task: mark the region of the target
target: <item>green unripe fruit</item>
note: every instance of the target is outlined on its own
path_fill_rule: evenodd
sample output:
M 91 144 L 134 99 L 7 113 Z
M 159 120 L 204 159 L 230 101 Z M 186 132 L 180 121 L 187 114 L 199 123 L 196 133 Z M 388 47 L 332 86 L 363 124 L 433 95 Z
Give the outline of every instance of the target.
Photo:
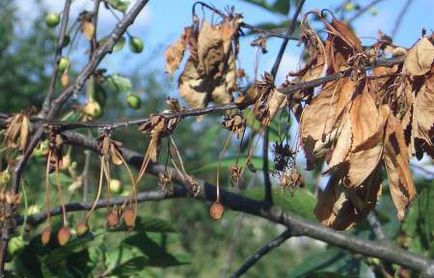
M 354 10 L 355 10 L 355 5 L 351 2 L 349 2 L 345 4 L 344 9 L 345 11 L 350 12 Z
M 45 22 L 48 27 L 53 28 L 57 26 L 59 24 L 60 20 L 60 14 L 58 13 L 48 13 L 45 18 Z
M 122 189 L 122 184 L 120 180 L 116 179 L 111 179 L 109 186 L 111 194 L 119 194 L 121 193 L 123 188 Z
M 137 37 L 131 37 L 130 36 L 129 41 L 130 50 L 135 53 L 141 53 L 143 51 L 144 45 L 143 40 L 141 38 Z
M 1 172 L 0 173 L 0 185 L 4 185 L 8 184 L 11 178 L 11 174 L 9 170 L 7 169 Z
M 139 97 L 137 95 L 133 94 L 129 94 L 127 97 L 127 103 L 130 108 L 135 109 L 139 109 L 141 105 L 141 101 Z
M 9 240 L 7 249 L 10 256 L 14 256 L 21 253 L 24 249 L 25 247 L 25 243 L 24 239 L 20 236 L 16 237 L 13 237 Z
M 68 57 L 63 57 L 59 60 L 58 67 L 59 71 L 62 72 L 63 72 L 68 69 L 70 65 L 70 61 Z

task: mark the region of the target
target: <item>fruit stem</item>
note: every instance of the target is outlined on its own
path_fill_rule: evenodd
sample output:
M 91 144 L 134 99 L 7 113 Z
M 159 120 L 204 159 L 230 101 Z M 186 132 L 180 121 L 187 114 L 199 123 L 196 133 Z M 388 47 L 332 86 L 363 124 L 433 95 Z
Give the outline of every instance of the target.
M 23 182 L 22 186 L 22 190 L 24 199 L 24 204 L 25 210 L 23 222 L 21 231 L 20 236 L 22 237 L 24 236 L 25 228 L 27 223 L 28 215 L 28 201 L 26 188 L 26 184 Z

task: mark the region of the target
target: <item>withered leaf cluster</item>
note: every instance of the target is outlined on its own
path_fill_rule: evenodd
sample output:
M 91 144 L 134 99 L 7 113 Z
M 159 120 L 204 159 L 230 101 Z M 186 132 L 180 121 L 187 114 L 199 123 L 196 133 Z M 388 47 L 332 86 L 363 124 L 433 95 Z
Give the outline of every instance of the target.
M 31 133 L 31 124 L 30 119 L 28 113 L 18 113 L 11 117 L 6 120 L 7 127 L 4 139 L 4 143 L 5 143 L 8 149 L 17 149 L 21 151 L 24 151 L 28 143 L 29 136 Z
M 167 136 L 171 134 L 175 128 L 177 123 L 181 118 L 173 117 L 167 118 L 163 116 L 159 115 L 151 115 L 149 121 L 141 125 L 139 128 L 140 131 L 146 134 L 149 134 L 151 139 L 148 147 L 147 156 L 152 161 L 157 161 L 159 147 L 161 142 L 161 137 Z
M 189 50 L 189 56 L 178 81 L 180 94 L 191 108 L 199 108 L 206 107 L 210 101 L 220 104 L 225 104 L 231 102 L 233 98 L 231 93 L 237 89 L 236 79 L 237 77 L 236 60 L 239 46 L 238 39 L 239 24 L 241 23 L 241 15 L 231 14 L 223 19 L 219 24 L 211 24 L 205 20 L 200 22 L 196 21 L 190 26 L 185 28 L 180 38 L 167 49 L 165 54 L 166 58 L 166 70 L 169 74 L 173 74 L 179 66 L 186 50 Z
M 301 143 L 305 151 L 308 169 L 313 170 L 315 163 L 325 160 L 328 165 L 326 170 L 331 176 L 325 189 L 320 195 L 315 211 L 317 218 L 323 223 L 336 229 L 347 229 L 361 221 L 375 206 L 382 190 L 381 172 L 386 169 L 389 187 L 399 220 L 403 219 L 406 209 L 416 194 L 409 163 L 411 156 L 416 154 L 419 159 L 425 151 L 433 158 L 434 122 L 434 70 L 433 65 L 434 53 L 433 38 L 423 37 L 406 53 L 404 64 L 387 67 L 378 67 L 369 72 L 365 69 L 368 64 L 379 57 L 386 57 L 385 49 L 393 48 L 389 42 L 380 41 L 366 50 L 362 48 L 360 41 L 348 26 L 334 18 L 331 22 L 326 21 L 318 12 L 317 15 L 324 24 L 328 35 L 324 42 L 308 25 L 306 19 L 302 21 L 301 38 L 305 45 L 307 58 L 306 66 L 298 72 L 289 75 L 297 76 L 294 82 L 304 82 L 339 72 L 343 73 L 343 77 L 337 80 L 325 83 L 317 94 L 311 89 L 303 90 L 294 95 L 303 96 L 291 102 L 302 109 L 300 124 Z

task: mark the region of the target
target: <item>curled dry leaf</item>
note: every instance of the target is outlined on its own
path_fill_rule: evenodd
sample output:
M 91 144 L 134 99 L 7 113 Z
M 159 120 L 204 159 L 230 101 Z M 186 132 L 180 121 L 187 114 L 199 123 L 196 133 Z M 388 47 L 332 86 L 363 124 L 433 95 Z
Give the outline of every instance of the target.
M 27 146 L 28 141 L 31 130 L 31 124 L 30 119 L 28 113 L 24 112 L 24 113 L 15 114 L 6 120 L 7 126 L 6 132 L 5 134 L 4 141 L 6 144 L 7 148 L 13 149 L 17 148 L 21 151 L 24 151 Z
M 258 99 L 253 107 L 253 111 L 257 119 L 264 125 L 269 125 L 277 112 L 285 107 L 287 103 L 287 96 L 279 91 L 274 87 L 274 83 L 273 78 L 270 73 L 266 72 L 261 80 L 257 82 Z
M 412 47 L 406 57 L 404 63 L 403 67 L 403 71 L 417 76 L 426 74 L 430 71 L 434 58 L 434 47 L 428 38 L 424 37 L 418 41 L 419 42 Z
M 148 158 L 152 161 L 156 161 L 158 156 L 158 152 L 162 137 L 166 136 L 171 134 L 176 126 L 177 122 L 181 119 L 174 117 L 166 118 L 160 115 L 151 115 L 149 121 L 143 124 L 139 128 L 139 130 L 144 133 L 149 134 L 151 138 L 148 148 L 147 154 Z
M 181 62 L 185 52 L 186 47 L 187 48 L 190 36 L 194 35 L 193 34 L 193 29 L 190 27 L 186 27 L 183 32 L 180 38 L 168 47 L 165 53 L 166 61 L 166 72 L 170 74 L 171 75 L 178 69 L 179 65 Z
M 241 138 L 241 136 L 243 133 L 246 126 L 246 122 L 247 122 L 242 113 L 239 112 L 232 115 L 228 114 L 225 115 L 222 124 L 223 127 L 233 133 L 237 136 L 237 139 Z
M 347 77 L 335 81 L 327 83 L 323 86 L 321 91 L 304 110 L 301 118 L 300 129 L 301 142 L 303 143 L 307 161 L 307 168 L 312 169 L 315 158 L 319 158 L 325 156 L 325 149 L 329 148 L 336 138 L 338 128 L 341 122 L 343 114 L 356 88 L 355 83 Z
M 366 216 L 375 206 L 377 201 L 381 194 L 381 168 L 377 167 L 361 185 L 355 188 L 349 188 L 345 186 L 340 178 L 335 176 L 331 177 L 324 191 L 319 194 L 318 202 L 315 208 L 314 212 L 319 221 L 320 221 L 325 225 L 340 230 L 344 230 L 348 229 L 362 221 Z
M 413 181 L 409 166 L 409 157 L 406 146 L 402 126 L 398 119 L 392 115 L 389 115 L 386 130 L 384 157 L 384 163 L 388 176 L 389 187 L 390 189 L 393 202 L 397 210 L 397 216 L 400 221 L 402 221 L 405 215 L 405 211 L 409 204 L 416 194 L 416 190 Z
M 111 160 L 114 165 L 119 165 L 123 164 L 122 152 L 121 150 L 122 144 L 120 141 L 116 141 L 110 138 L 108 134 L 103 134 L 99 136 L 97 143 L 97 148 L 106 161 Z
M 225 104 L 233 101 L 232 92 L 236 90 L 236 77 L 237 79 L 236 59 L 238 51 L 238 30 L 241 17 L 237 16 L 226 17 L 221 24 L 212 25 L 206 21 L 203 21 L 200 27 L 195 26 L 185 29 L 184 35 L 167 50 L 166 55 L 166 68 L 169 73 L 173 72 L 179 64 L 182 58 L 182 54 L 187 45 L 189 46 L 190 56 L 187 60 L 185 67 L 179 78 L 179 90 L 181 95 L 191 108 L 201 108 L 207 106 L 209 102 L 213 101 L 220 104 Z
M 431 157 L 434 157 L 434 66 L 431 70 L 430 75 L 425 81 L 421 87 L 419 91 L 415 92 L 416 94 L 413 105 L 413 114 L 412 127 L 413 137 L 417 140 L 422 142 L 420 147 L 424 149 Z

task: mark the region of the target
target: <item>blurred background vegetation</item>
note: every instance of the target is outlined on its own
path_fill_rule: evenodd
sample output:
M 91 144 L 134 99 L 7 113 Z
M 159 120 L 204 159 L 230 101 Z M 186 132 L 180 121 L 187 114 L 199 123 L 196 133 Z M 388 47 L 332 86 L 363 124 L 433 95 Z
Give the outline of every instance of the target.
M 223 220 L 216 222 L 208 217 L 208 204 L 189 199 L 145 203 L 139 205 L 139 223 L 134 231 L 128 232 L 122 227 L 116 230 L 105 229 L 105 209 L 99 210 L 91 219 L 92 232 L 83 238 L 74 237 L 66 247 L 60 247 L 53 241 L 47 247 L 40 244 L 40 232 L 45 226 L 31 227 L 24 232 L 26 246 L 23 252 L 10 257 L 7 266 L 10 277 L 227 277 L 237 269 L 245 259 L 263 244 L 280 234 L 283 228 L 257 218 L 226 210 Z M 17 3 L 13 0 L 1 0 L 0 5 L 0 111 L 5 113 L 21 111 L 31 105 L 39 108 L 48 85 L 53 59 L 56 32 L 46 27 L 43 19 L 46 12 L 41 4 L 37 5 L 38 18 L 31 23 L 31 30 L 23 34 L 19 25 L 26 19 L 16 17 Z M 417 276 L 388 263 L 369 258 L 364 258 L 307 238 L 299 238 L 290 240 L 266 256 L 248 272 L 247 277 L 384 277 L 391 273 L 404 277 Z M 143 70 L 127 78 L 112 74 L 115 86 L 108 84 L 97 88 L 95 93 L 102 106 L 104 112 L 101 119 L 108 120 L 145 116 L 151 113 L 163 110 L 166 96 L 163 92 L 174 91 L 173 85 L 161 74 L 162 70 Z M 376 211 L 388 238 L 402 246 L 425 256 L 434 257 L 433 231 L 434 227 L 434 195 L 430 176 L 415 175 L 419 194 L 409 211 L 409 215 L 402 224 L 397 222 L 389 194 L 386 190 Z M 217 163 L 227 132 L 220 127 L 221 116 L 209 116 L 196 123 L 194 119 L 188 119 L 179 124 L 174 135 L 188 172 L 210 182 L 215 182 Z M 291 192 L 275 188 L 274 195 L 277 205 L 303 217 L 314 220 L 312 212 L 315 202 L 315 191 L 318 185 L 320 170 L 313 173 L 304 173 L 306 188 Z M 25 187 L 29 200 L 27 208 L 22 207 L 21 214 L 44 211 L 43 173 L 45 159 L 33 157 L 24 173 Z M 83 189 L 79 185 L 83 172 L 85 152 L 78 148 L 71 148 L 70 153 L 73 163 L 61 175 L 66 201 L 83 201 Z M 228 176 L 228 167 L 233 164 L 238 150 L 238 142 L 233 142 L 222 163 L 224 178 L 223 186 L 255 198 L 262 198 L 262 173 L 250 172 L 243 181 L 243 189 L 232 188 Z M 142 152 L 147 139 L 134 128 L 116 130 L 113 137 L 122 141 L 126 147 Z M 249 2 L 279 16 L 286 15 L 294 8 L 294 1 L 279 0 L 273 1 L 244 0 L 238 2 Z M 91 200 L 94 195 L 98 172 L 98 160 L 95 154 L 90 154 L 89 191 L 87 200 Z M 123 167 L 113 168 L 113 177 L 122 181 L 124 195 L 129 193 L 129 179 Z M 142 101 L 142 109 L 131 110 L 124 101 L 128 92 L 136 92 Z M 375 238 L 367 221 L 350 232 L 362 238 Z M 140 186 L 141 191 L 158 189 L 157 180 L 147 176 Z M 84 213 L 69 213 L 69 222 L 74 227 L 82 218 Z M 66 108 L 65 113 L 75 105 L 85 102 L 85 98 L 77 95 Z M 288 25 L 283 16 L 282 23 L 263 24 L 262 28 L 280 28 Z M 361 7 L 340 6 L 340 13 L 351 12 Z M 287 114 L 273 123 L 275 130 L 286 128 L 277 122 L 288 117 Z M 163 165 L 167 157 L 164 146 L 160 158 Z M 260 170 L 261 163 L 259 159 L 254 160 L 254 166 Z M 60 217 L 55 217 L 57 228 L 61 225 Z M 276 132 L 270 136 L 275 139 L 280 135 Z M 16 232 L 16 236 L 22 233 L 21 226 Z M 163 56 L 163 52 L 150 54 Z M 97 136 L 96 130 L 90 135 Z M 54 191 L 51 198 L 56 200 Z

